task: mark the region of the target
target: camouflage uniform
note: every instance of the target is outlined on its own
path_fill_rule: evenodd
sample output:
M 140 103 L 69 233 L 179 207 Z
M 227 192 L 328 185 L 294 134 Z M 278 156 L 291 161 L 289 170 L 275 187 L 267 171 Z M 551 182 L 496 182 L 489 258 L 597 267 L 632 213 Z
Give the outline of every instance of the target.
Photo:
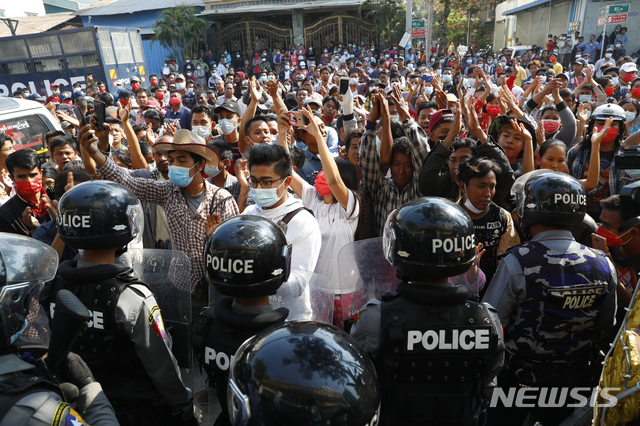
M 499 376 L 498 385 L 503 388 L 523 386 L 546 387 L 563 387 L 590 386 L 588 369 L 595 364 L 589 361 L 595 350 L 607 344 L 615 324 L 616 302 L 616 272 L 612 264 L 601 252 L 590 249 L 576 242 L 569 231 L 555 230 L 540 233 L 529 242 L 510 249 L 501 263 L 483 300 L 496 307 L 504 329 L 507 354 L 505 367 Z M 555 409 L 535 410 L 537 419 L 547 425 L 559 424 L 573 409 L 561 407 Z M 519 424 L 517 418 L 526 416 L 528 409 L 500 409 L 497 424 Z

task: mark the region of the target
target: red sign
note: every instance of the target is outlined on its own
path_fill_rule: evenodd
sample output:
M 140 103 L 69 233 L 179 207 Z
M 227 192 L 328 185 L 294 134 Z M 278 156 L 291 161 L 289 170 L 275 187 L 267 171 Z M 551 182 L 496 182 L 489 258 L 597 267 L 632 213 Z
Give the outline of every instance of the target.
M 426 36 L 426 30 L 424 29 L 412 29 L 412 37 L 415 38 L 425 38 Z
M 600 26 L 605 25 L 606 21 L 606 17 L 599 17 L 598 19 L 597 26 Z
M 628 14 L 624 14 L 608 15 L 607 18 L 607 24 L 617 24 L 626 23 Z

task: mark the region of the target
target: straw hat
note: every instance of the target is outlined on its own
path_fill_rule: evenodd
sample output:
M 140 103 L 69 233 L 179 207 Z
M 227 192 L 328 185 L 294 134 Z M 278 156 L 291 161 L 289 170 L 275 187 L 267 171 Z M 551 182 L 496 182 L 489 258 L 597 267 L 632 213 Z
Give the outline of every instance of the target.
M 217 166 L 219 163 L 219 155 L 215 150 L 207 145 L 205 139 L 186 129 L 181 129 L 176 131 L 174 138 L 171 142 L 167 142 L 161 141 L 154 144 L 154 149 L 159 152 L 166 155 L 170 151 L 178 150 L 190 152 L 201 156 L 206 159 L 206 166 Z

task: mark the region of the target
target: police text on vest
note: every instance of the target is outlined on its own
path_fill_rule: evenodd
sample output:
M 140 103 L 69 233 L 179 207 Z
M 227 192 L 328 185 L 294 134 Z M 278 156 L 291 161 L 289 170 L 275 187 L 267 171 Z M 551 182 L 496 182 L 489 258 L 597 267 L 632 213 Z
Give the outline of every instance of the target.
M 210 364 L 210 362 L 215 360 L 216 364 L 219 369 L 224 371 L 229 369 L 231 362 L 235 359 L 235 355 L 231 356 L 231 359 L 225 352 L 217 352 L 213 349 L 209 347 L 205 347 L 205 352 L 204 361 L 206 364 Z
M 427 351 L 438 350 L 484 350 L 489 349 L 490 337 L 490 329 L 472 329 L 428 330 L 423 333 L 417 330 L 408 331 L 407 340 L 407 350 L 411 351 L 414 350 L 414 345 L 421 343 L 422 347 Z

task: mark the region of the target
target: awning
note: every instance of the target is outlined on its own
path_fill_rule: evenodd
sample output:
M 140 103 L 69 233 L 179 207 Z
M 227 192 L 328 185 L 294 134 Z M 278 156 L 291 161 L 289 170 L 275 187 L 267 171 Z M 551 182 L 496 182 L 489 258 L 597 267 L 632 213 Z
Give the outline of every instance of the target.
M 274 12 L 285 11 L 289 12 L 293 9 L 318 10 L 330 8 L 331 9 L 349 6 L 358 6 L 364 2 L 364 0 L 326 0 L 322 1 L 304 1 L 279 4 L 274 4 L 265 1 L 243 2 L 240 7 L 233 4 L 234 3 L 210 9 L 204 10 L 200 13 L 200 16 L 209 15 L 222 15 L 233 14 L 256 13 Z
M 502 16 L 506 16 L 515 14 L 535 7 L 540 6 L 544 4 L 549 4 L 551 0 L 536 0 L 532 2 L 525 5 L 514 8 L 506 11 L 502 13 Z

